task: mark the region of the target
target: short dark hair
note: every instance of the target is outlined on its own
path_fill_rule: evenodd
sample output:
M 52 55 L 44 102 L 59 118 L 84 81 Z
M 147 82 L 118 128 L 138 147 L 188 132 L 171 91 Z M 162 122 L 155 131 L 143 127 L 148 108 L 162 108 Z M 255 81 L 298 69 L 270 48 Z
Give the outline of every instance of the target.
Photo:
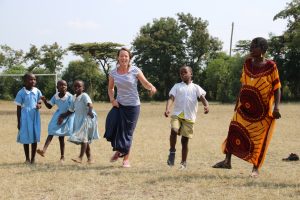
M 179 71 L 183 68 L 188 68 L 192 74 L 193 72 L 191 67 L 187 65 L 184 65 L 180 67 Z
M 26 72 L 28 73 L 25 73 L 23 77 L 23 81 L 25 82 L 29 77 L 34 76 L 34 74 L 30 72 Z
M 84 88 L 85 84 L 84 81 L 79 79 L 76 79 L 73 84 L 73 85 L 77 82 L 81 82 Z
M 253 39 L 251 43 L 254 44 L 256 45 L 254 46 L 260 47 L 263 52 L 266 52 L 268 48 L 268 43 L 266 39 L 262 37 L 257 37 Z

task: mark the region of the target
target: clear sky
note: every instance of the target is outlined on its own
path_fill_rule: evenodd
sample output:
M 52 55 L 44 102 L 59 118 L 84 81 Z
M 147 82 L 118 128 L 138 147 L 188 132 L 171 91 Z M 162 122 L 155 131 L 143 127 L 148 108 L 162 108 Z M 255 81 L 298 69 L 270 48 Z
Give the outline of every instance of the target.
M 44 44 L 51 44 L 55 42 L 65 48 L 71 43 L 100 42 L 115 42 L 123 44 L 129 47 L 143 25 L 153 22 L 153 19 L 163 17 L 176 17 L 176 12 L 191 13 L 194 17 L 198 17 L 209 22 L 208 30 L 211 35 L 220 39 L 223 43 L 223 50 L 229 52 L 230 42 L 231 25 L 234 21 L 233 46 L 237 40 L 251 39 L 260 36 L 268 38 L 269 32 L 279 36 L 286 28 L 286 20 L 280 20 L 273 21 L 273 17 L 280 11 L 284 9 L 289 0 L 0 0 L 0 44 L 6 44 L 15 49 L 22 49 L 27 51 L 32 43 L 39 47 Z

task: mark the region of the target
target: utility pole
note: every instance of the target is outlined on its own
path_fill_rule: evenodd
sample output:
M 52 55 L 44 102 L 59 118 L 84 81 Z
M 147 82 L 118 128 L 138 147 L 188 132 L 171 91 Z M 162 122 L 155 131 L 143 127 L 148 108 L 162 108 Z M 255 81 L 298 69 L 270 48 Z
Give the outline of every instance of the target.
M 231 58 L 232 46 L 233 32 L 234 28 L 234 22 L 232 22 L 231 36 L 230 41 L 230 50 L 229 55 Z

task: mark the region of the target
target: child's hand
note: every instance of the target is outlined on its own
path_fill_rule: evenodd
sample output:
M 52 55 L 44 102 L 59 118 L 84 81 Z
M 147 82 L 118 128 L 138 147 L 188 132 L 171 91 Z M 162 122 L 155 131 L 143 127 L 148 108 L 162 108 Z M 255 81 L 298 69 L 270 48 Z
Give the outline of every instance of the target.
M 42 104 L 41 100 L 39 100 L 36 106 L 36 109 L 41 109 L 42 108 Z
M 166 116 L 164 117 L 169 117 L 170 113 L 169 109 L 168 111 L 167 109 L 164 114 Z
M 94 118 L 94 114 L 92 112 L 88 112 L 88 115 L 92 118 Z
M 209 112 L 209 107 L 208 106 L 204 106 L 204 114 L 210 113 Z
M 41 96 L 41 100 L 44 101 L 46 101 L 46 97 L 45 96 Z

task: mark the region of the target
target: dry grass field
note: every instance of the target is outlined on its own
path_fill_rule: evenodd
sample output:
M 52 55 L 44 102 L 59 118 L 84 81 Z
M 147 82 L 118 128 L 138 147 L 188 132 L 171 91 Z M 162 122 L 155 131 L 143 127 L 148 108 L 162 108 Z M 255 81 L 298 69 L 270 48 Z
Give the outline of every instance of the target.
M 37 155 L 35 165 L 24 165 L 23 145 L 16 143 L 17 128 L 16 107 L 12 102 L 0 101 L 0 199 L 110 199 L 114 200 L 123 199 L 131 200 L 146 199 L 164 200 L 203 199 L 300 199 L 300 162 L 284 162 L 280 159 L 287 156 L 292 152 L 300 154 L 300 104 L 281 104 L 281 110 L 282 118 L 277 121 L 277 127 L 272 140 L 259 178 L 255 179 L 249 177 L 252 167 L 249 163 L 233 157 L 233 170 L 223 170 L 210 168 L 215 163 L 225 157 L 221 152 L 221 144 L 225 138 L 234 106 L 230 105 L 211 104 L 209 115 L 204 115 L 200 104 L 195 130 L 195 135 L 189 144 L 190 150 L 188 158 L 188 168 L 184 170 L 178 170 L 180 159 L 181 144 L 179 139 L 177 145 L 176 167 L 169 168 L 166 163 L 169 145 L 169 123 L 170 119 L 163 116 L 165 103 L 143 103 L 141 107 L 141 113 L 135 133 L 131 155 L 131 168 L 121 168 L 121 161 L 114 163 L 108 162 L 112 154 L 110 144 L 103 138 L 92 143 L 91 147 L 96 163 L 91 165 L 85 164 L 75 164 L 70 159 L 78 155 L 80 147 L 66 141 L 66 160 L 64 164 L 58 163 L 60 155 L 58 139 L 54 138 L 44 158 Z M 42 137 L 38 147 L 41 149 L 47 136 L 47 125 L 55 109 L 47 110 L 45 106 L 41 109 L 42 125 Z M 94 107 L 99 117 L 99 128 L 103 137 L 105 118 L 110 108 L 110 104 L 102 103 L 95 103 Z

